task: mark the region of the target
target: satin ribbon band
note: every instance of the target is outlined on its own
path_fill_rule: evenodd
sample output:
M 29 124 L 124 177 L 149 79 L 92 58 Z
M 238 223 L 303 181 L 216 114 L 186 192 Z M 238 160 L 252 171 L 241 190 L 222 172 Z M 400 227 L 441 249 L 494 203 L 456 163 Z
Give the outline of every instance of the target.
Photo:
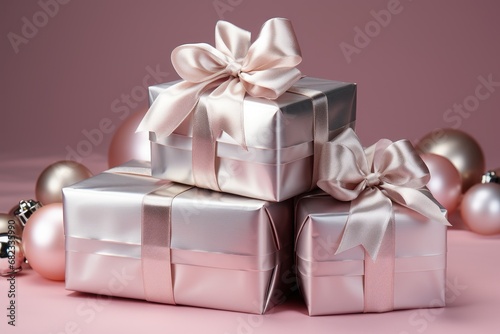
M 177 184 L 167 184 L 150 193 L 146 194 L 143 199 L 142 210 L 142 231 L 141 254 L 143 281 L 146 300 L 160 303 L 175 304 L 171 266 L 171 253 L 170 249 L 171 235 L 171 218 L 172 202 L 176 196 L 192 188 L 193 187 Z
M 305 258 L 301 256 L 297 256 L 297 269 L 302 275 L 312 277 L 322 277 L 339 276 L 348 277 L 363 276 L 365 272 L 365 268 L 364 259 L 325 261 L 311 261 L 310 257 Z M 435 254 L 401 257 L 395 257 L 395 274 L 401 274 L 425 271 L 445 270 L 446 266 L 446 253 L 440 254 Z
M 221 191 L 217 176 L 217 141 L 212 136 L 206 104 L 206 95 L 202 95 L 194 110 L 192 144 L 192 170 L 194 182 L 196 186 L 217 191 Z M 320 154 L 322 147 L 329 139 L 329 133 L 328 100 L 326 95 L 321 91 L 305 88 L 292 86 L 287 92 L 300 95 L 310 98 L 312 105 L 312 112 L 314 120 L 313 131 L 313 164 L 310 190 L 314 189 L 319 178 L 319 166 Z
M 328 98 L 323 92 L 301 87 L 292 86 L 288 91 L 292 93 L 299 94 L 310 98 L 312 102 L 314 122 L 313 135 L 313 165 L 310 190 L 314 189 L 319 179 L 320 153 L 323 145 L 328 141 L 329 137 Z
M 364 312 L 385 312 L 394 310 L 394 286 L 395 264 L 395 229 L 394 214 L 391 218 L 385 233 L 384 239 L 380 248 L 376 262 L 370 257 L 369 253 L 365 250 L 364 273 Z
M 279 260 L 289 257 L 289 253 L 290 245 L 286 245 L 279 250 L 273 253 L 261 255 L 247 255 L 224 253 L 190 250 L 171 248 L 170 253 L 171 265 L 201 266 L 211 268 L 244 271 L 266 271 L 273 270 L 282 262 Z M 91 254 L 100 256 L 132 258 L 141 262 L 142 253 L 142 245 L 116 242 L 112 241 L 71 237 L 66 237 L 67 241 L 67 252 L 73 252 Z
M 206 97 L 202 95 L 195 109 L 193 120 L 192 151 L 192 172 L 195 185 L 202 188 L 210 189 L 216 191 L 220 191 L 217 175 L 217 145 L 216 138 L 213 137 L 210 127 L 207 108 L 205 103 Z
M 171 304 L 175 304 L 171 266 L 171 253 L 170 249 L 171 235 L 171 208 L 173 199 L 178 195 L 192 188 L 191 186 L 182 185 L 164 181 L 160 181 L 157 189 L 147 194 L 143 197 L 141 217 L 141 264 L 145 297 L 146 301 Z M 124 174 L 135 177 L 150 177 L 151 172 L 149 168 L 130 166 L 120 166 L 106 171 L 110 173 Z M 118 247 L 123 250 L 119 244 L 112 247 Z

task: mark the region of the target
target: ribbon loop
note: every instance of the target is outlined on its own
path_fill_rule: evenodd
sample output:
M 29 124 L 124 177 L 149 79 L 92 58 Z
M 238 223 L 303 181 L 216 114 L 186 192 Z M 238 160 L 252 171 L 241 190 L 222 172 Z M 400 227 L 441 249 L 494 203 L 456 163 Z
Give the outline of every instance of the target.
M 409 141 L 403 140 L 394 143 L 384 139 L 364 150 L 353 130 L 349 128 L 332 141 L 324 144 L 320 164 L 318 186 L 336 199 L 344 201 L 352 201 L 349 215 L 339 248 L 337 253 L 362 244 L 366 251 L 372 259 L 376 260 L 380 248 L 389 222 L 393 214 L 392 203 L 395 202 L 408 208 L 439 223 L 450 225 L 436 204 L 423 193 L 421 188 L 425 186 L 429 178 L 429 173 L 427 167 Z

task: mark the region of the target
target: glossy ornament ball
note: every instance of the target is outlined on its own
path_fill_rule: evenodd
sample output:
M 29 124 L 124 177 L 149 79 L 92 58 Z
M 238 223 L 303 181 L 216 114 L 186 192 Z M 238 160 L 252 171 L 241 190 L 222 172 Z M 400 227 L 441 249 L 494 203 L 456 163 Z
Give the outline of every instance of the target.
M 60 281 L 65 279 L 65 249 L 63 219 L 63 207 L 61 203 L 53 203 L 44 206 L 35 211 L 26 224 L 23 235 L 23 245 L 24 253 L 30 265 L 37 273 L 46 278 Z
M 19 272 L 22 268 L 22 264 L 24 261 L 24 256 L 21 244 L 21 240 L 23 232 L 23 227 L 19 220 L 14 216 L 10 214 L 0 214 L 0 276 L 4 276 Z
M 0 235 L 11 235 L 16 237 L 20 239 L 22 239 L 23 231 L 23 226 L 19 220 L 18 218 L 13 215 L 9 214 L 0 213 Z
M 466 192 L 462 200 L 460 210 L 463 221 L 470 230 L 479 234 L 486 235 L 500 234 L 500 184 L 494 183 L 476 184 Z
M 55 203 L 62 203 L 62 188 L 73 184 L 79 182 L 92 176 L 92 173 L 83 165 L 73 161 L 65 160 L 63 161 L 59 161 L 51 165 L 44 169 L 38 178 L 35 190 L 37 200 L 41 202 L 44 205 Z
M 444 129 L 439 132 L 430 133 L 423 137 L 416 145 L 417 150 L 422 153 L 433 153 L 448 158 L 458 171 L 461 176 L 462 182 L 462 192 L 466 191 L 475 184 L 479 183 L 485 170 L 485 161 L 483 152 L 476 140 L 466 133 L 462 131 L 454 129 Z
M 461 198 L 461 178 L 459 173 L 453 164 L 446 158 L 435 154 L 428 153 L 426 154 L 420 154 L 422 159 L 429 169 L 430 176 L 430 180 L 427 185 L 428 188 L 434 197 L 445 207 L 450 215 L 457 207 Z
M 109 168 L 118 166 L 130 160 L 135 159 L 139 160 L 150 161 L 150 148 L 149 133 L 146 131 L 135 133 L 136 129 L 147 111 L 145 108 L 144 110 L 138 111 L 128 116 L 118 128 L 113 136 L 108 153 L 108 164 Z
M 22 265 L 24 261 L 24 254 L 22 248 L 21 240 L 17 238 L 10 238 L 4 235 L 0 235 L 0 276 L 7 276 L 18 272 L 22 270 Z

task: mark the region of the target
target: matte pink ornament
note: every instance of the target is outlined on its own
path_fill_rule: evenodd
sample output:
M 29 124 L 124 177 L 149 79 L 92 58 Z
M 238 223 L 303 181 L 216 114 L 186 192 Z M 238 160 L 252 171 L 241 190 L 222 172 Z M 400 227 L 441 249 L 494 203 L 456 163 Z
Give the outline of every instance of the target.
M 486 183 L 484 184 L 478 184 L 469 189 L 465 194 L 462 201 L 460 210 L 462 218 L 467 227 L 472 231 L 480 234 L 487 235 L 500 234 L 500 184 L 494 183 Z
M 24 229 L 23 236 L 23 245 L 24 253 L 31 267 L 39 274 L 47 279 L 61 281 L 65 280 L 65 247 L 63 221 L 63 207 L 62 203 L 53 203 L 42 207 L 34 212 L 28 221 Z
M 435 154 L 427 153 L 420 156 L 427 166 L 429 170 L 431 178 L 427 185 L 428 188 L 434 197 L 445 207 L 449 215 L 457 208 L 461 198 L 461 186 L 462 182 L 460 174 L 453 164 L 446 158 Z
M 111 142 L 108 153 L 108 164 L 109 168 L 118 166 L 130 160 L 135 159 L 139 160 L 150 161 L 150 147 L 149 134 L 147 131 L 135 132 L 139 124 L 146 113 L 148 109 L 145 109 L 132 114 L 119 126 L 114 135 Z

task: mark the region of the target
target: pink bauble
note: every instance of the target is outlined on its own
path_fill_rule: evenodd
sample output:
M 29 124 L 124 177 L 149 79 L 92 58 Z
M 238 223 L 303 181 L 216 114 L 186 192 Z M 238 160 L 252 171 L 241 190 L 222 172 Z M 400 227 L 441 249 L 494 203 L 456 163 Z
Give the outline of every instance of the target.
M 65 249 L 64 238 L 63 215 L 63 205 L 60 203 L 53 203 L 42 207 L 36 210 L 28 220 L 23 233 L 23 245 L 24 253 L 32 269 L 42 276 L 48 279 L 61 281 L 65 279 Z
M 147 131 L 135 132 L 139 124 L 147 111 L 147 109 L 145 109 L 134 113 L 124 120 L 122 124 L 118 128 L 113 136 L 108 153 L 108 165 L 110 168 L 115 167 L 133 159 L 150 161 L 150 147 L 149 134 Z
M 485 235 L 500 234 L 500 184 L 494 183 L 486 183 L 484 184 L 478 184 L 469 189 L 463 197 L 460 210 L 463 221 L 471 231 Z
M 460 174 L 453 164 L 446 158 L 435 154 L 428 153 L 426 154 L 420 154 L 422 159 L 428 167 L 431 176 L 427 186 L 432 194 L 447 210 L 450 215 L 457 207 L 460 201 L 461 195 L 461 186 L 462 182 Z
M 423 137 L 416 145 L 416 149 L 421 153 L 433 153 L 448 158 L 458 171 L 461 176 L 462 182 L 462 192 L 464 192 L 477 183 L 481 182 L 481 178 L 485 170 L 485 160 L 483 152 L 477 141 L 470 135 L 460 130 L 459 129 L 442 129 L 438 131 L 430 133 Z

